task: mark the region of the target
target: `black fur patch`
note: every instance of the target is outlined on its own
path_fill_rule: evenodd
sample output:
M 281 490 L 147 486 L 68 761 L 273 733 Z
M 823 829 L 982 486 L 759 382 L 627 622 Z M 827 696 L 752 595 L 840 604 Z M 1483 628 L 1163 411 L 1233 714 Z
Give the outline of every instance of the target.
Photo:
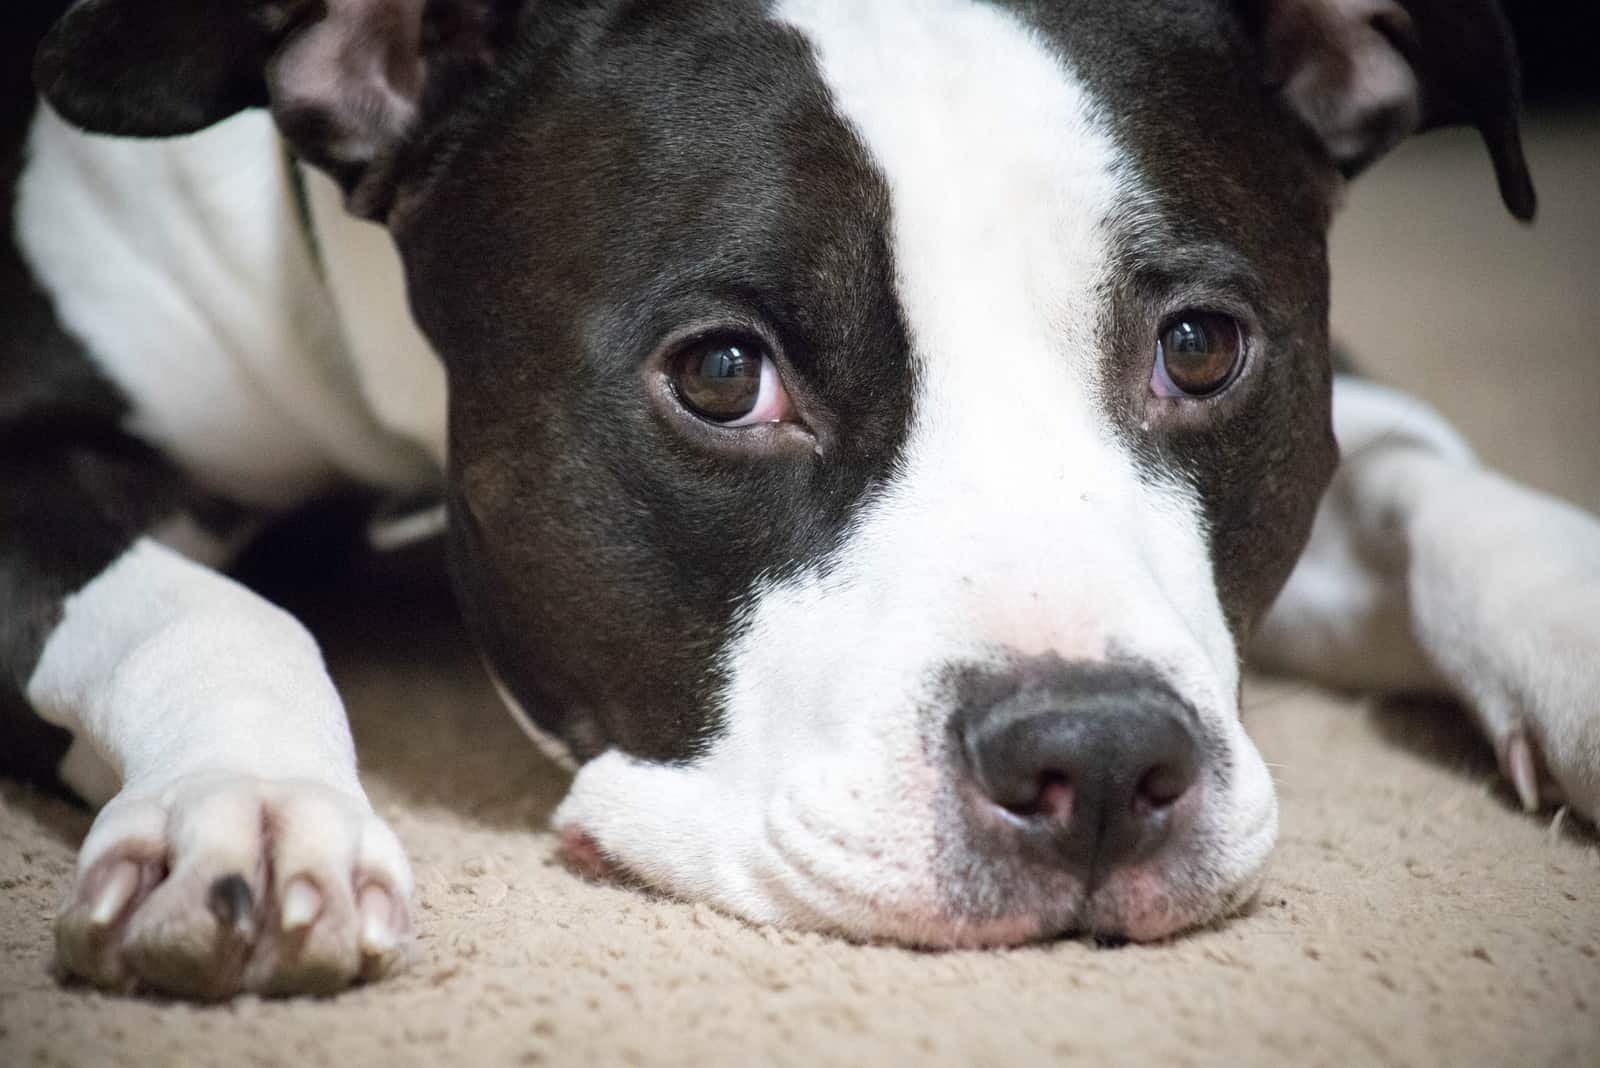
M 766 19 L 758 4 L 682 3 L 669 18 L 648 4 L 591 5 L 564 15 L 548 9 L 465 127 L 451 160 L 400 234 L 419 320 L 447 361 L 451 383 L 452 559 L 469 622 L 505 683 L 535 717 L 565 736 L 582 757 L 607 744 L 655 761 L 690 758 L 718 728 L 719 655 L 737 630 L 737 610 L 760 581 L 825 558 L 872 487 L 889 474 L 907 429 L 913 385 L 887 235 L 888 192 L 836 113 L 803 39 Z M 804 390 L 823 454 L 707 451 L 666 422 L 640 389 L 642 368 L 668 335 L 691 324 L 754 323 L 777 341 L 793 390 Z
M 189 497 L 183 479 L 152 450 L 118 429 L 127 406 L 113 386 L 100 376 L 76 340 L 63 330 L 47 297 L 36 285 L 16 247 L 13 231 L 13 204 L 25 137 L 35 107 L 25 58 L 60 4 L 38 4 L 14 10 L 0 44 L 0 304 L 7 324 L 0 340 L 0 533 L 0 772 L 51 785 L 71 736 L 35 716 L 21 694 L 59 617 L 63 600 L 99 573 L 156 519 L 178 509 Z

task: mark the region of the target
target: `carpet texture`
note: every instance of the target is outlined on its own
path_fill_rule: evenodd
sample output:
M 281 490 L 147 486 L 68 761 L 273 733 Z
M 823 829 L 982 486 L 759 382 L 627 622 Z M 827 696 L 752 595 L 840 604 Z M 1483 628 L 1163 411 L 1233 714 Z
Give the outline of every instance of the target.
M 955 1065 L 1066 1061 L 1160 1064 L 1600 1065 L 1600 848 L 1592 831 L 1521 815 L 1494 777 L 1492 758 L 1456 710 L 1438 703 L 1348 699 L 1279 679 L 1249 684 L 1245 720 L 1278 777 L 1282 835 L 1264 891 L 1245 916 L 1163 945 L 1102 948 L 1075 941 L 1004 952 L 922 953 L 750 927 L 705 908 L 584 881 L 561 865 L 542 823 L 566 786 L 502 714 L 435 581 L 401 582 L 389 563 L 340 578 L 330 591 L 274 590 L 318 630 L 351 710 L 368 785 L 417 866 L 417 940 L 411 966 L 392 980 L 329 1000 L 243 1001 L 213 1008 L 109 996 L 56 984 L 49 927 L 89 817 L 70 806 L 0 782 L 0 1065 L 885 1064 Z M 1336 330 L 1374 376 L 1423 392 L 1468 432 L 1488 460 L 1524 480 L 1600 509 L 1600 121 L 1571 115 L 1537 123 L 1529 150 L 1543 198 L 1539 227 L 1522 230 L 1498 206 L 1486 158 L 1470 135 L 1439 134 L 1407 147 L 1356 187 L 1334 239 Z

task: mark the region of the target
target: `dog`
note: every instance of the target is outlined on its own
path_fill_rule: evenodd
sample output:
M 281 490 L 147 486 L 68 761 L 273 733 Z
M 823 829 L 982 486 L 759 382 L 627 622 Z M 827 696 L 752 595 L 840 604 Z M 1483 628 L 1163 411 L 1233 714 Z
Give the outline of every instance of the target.
M 1536 200 L 1518 137 L 1518 61 L 1502 13 L 1487 0 L 273 0 L 87 0 L 21 5 L 4 46 L 39 87 L 8 93 L 1 389 L 0 644 L 9 764 L 55 774 L 99 809 L 56 927 L 61 970 L 96 985 L 200 998 L 331 991 L 386 973 L 405 953 L 411 878 L 402 846 L 365 799 L 341 702 L 304 627 L 224 573 L 261 526 L 332 487 L 355 484 L 420 506 L 387 534 L 442 532 L 462 614 L 514 717 L 577 772 L 553 823 L 572 862 L 766 923 L 929 947 L 1003 946 L 1072 933 L 1151 941 L 1233 914 L 1253 893 L 1277 832 L 1273 781 L 1238 717 L 1242 657 L 1345 688 L 1437 690 L 1464 700 L 1525 807 L 1600 811 L 1600 520 L 1491 473 L 1425 403 L 1336 368 L 1328 337 L 1327 229 L 1347 181 L 1412 132 L 1459 122 L 1481 130 L 1509 211 L 1531 220 Z

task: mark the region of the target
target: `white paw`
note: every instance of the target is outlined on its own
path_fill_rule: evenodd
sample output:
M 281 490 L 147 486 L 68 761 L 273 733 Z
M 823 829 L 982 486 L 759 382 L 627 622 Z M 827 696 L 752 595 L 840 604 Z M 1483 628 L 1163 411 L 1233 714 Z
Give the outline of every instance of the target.
M 1530 811 L 1561 804 L 1591 822 L 1600 821 L 1600 520 L 1564 503 L 1493 476 L 1479 474 L 1461 492 L 1434 496 L 1413 520 L 1411 594 L 1419 636 L 1437 664 L 1475 710 L 1522 805 Z
M 1591 665 L 1574 670 L 1555 655 L 1542 666 L 1518 671 L 1527 665 L 1503 665 L 1500 675 L 1482 679 L 1474 689 L 1474 705 L 1494 746 L 1501 770 L 1509 780 L 1522 807 L 1530 813 L 1562 805 L 1589 822 L 1600 826 L 1600 676 Z
M 77 881 L 56 923 L 59 967 L 67 974 L 114 990 L 146 989 L 183 997 L 218 1000 L 246 991 L 268 994 L 331 993 L 357 980 L 377 978 L 399 961 L 409 933 L 410 869 L 397 839 L 363 799 L 310 782 L 211 776 L 184 779 L 156 792 L 118 795 L 102 809 L 80 852 Z

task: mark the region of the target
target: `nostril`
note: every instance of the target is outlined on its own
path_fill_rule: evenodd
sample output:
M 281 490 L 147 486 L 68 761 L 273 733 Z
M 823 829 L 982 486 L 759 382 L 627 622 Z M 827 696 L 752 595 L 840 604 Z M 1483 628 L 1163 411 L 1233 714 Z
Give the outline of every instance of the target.
M 1153 812 L 1169 807 L 1180 799 L 1192 785 L 1194 777 L 1192 769 L 1173 764 L 1158 764 L 1144 773 L 1137 784 L 1134 793 L 1134 805 L 1137 812 Z
M 1071 780 L 1065 771 L 1046 769 L 1039 774 L 1036 788 L 1032 797 L 1019 803 L 1003 803 L 1003 807 L 1015 816 L 1030 819 L 1065 820 L 1070 813 L 1073 793 Z
M 992 802 L 1014 816 L 1025 819 L 1043 818 L 1048 819 L 1065 818 L 1070 812 L 1073 793 L 1072 781 L 1066 771 L 1047 769 L 1039 772 L 1031 787 L 1025 786 L 1010 797 L 998 792 L 989 791 Z
M 1072 784 L 1066 773 L 1057 771 L 1045 771 L 1040 777 L 1036 815 L 1043 818 L 1064 820 L 1069 816 L 1073 797 Z

